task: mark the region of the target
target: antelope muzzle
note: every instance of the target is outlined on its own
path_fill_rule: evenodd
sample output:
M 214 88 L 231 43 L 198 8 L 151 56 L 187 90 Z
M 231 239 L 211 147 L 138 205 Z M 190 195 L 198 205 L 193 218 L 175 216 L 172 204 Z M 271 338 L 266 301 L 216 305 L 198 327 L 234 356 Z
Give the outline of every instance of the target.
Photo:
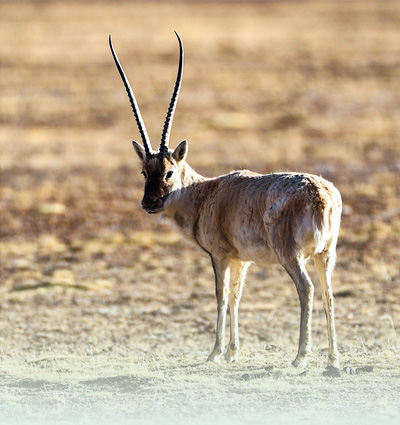
M 162 197 L 159 197 L 153 194 L 146 194 L 143 198 L 141 203 L 142 207 L 147 213 L 151 214 L 155 214 L 161 212 L 164 208 L 164 203 L 168 197 L 168 194 Z

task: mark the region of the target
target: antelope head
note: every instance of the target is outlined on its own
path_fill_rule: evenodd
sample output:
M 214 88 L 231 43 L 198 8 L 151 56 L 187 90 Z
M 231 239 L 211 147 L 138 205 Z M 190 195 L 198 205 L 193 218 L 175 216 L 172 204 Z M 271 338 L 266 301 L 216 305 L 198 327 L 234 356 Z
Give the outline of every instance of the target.
M 109 43 L 114 60 L 123 82 L 128 95 L 142 141 L 142 145 L 135 141 L 132 142 L 137 155 L 142 163 L 142 173 L 145 179 L 145 183 L 144 196 L 141 203 L 142 207 L 146 212 L 154 214 L 163 211 L 167 204 L 167 200 L 172 193 L 179 190 L 182 184 L 181 179 L 182 169 L 184 166 L 188 148 L 187 140 L 182 141 L 175 150 L 169 149 L 169 143 L 171 128 L 181 86 L 182 80 L 184 57 L 184 52 L 182 40 L 175 30 L 180 46 L 180 56 L 177 77 L 172 97 L 168 109 L 162 133 L 160 147 L 156 153 L 152 148 L 151 143 L 134 94 L 132 89 L 112 44 L 111 34 L 109 38 Z

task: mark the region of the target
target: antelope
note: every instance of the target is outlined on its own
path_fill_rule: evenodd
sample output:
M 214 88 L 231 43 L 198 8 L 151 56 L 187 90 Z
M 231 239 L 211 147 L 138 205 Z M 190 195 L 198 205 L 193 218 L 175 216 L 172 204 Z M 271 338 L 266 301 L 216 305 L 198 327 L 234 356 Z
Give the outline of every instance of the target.
M 189 143 L 185 139 L 173 150 L 169 148 L 170 133 L 182 81 L 184 58 L 184 48 L 180 36 L 175 32 L 179 42 L 180 54 L 177 78 L 165 120 L 158 151 L 153 150 L 136 98 L 114 49 L 110 34 L 109 44 L 116 65 L 128 95 L 142 141 L 142 145 L 133 140 L 133 146 L 142 166 L 142 173 L 145 179 L 144 195 L 140 205 L 148 214 L 161 214 L 172 220 L 186 237 L 199 246 L 210 256 L 215 276 L 217 307 L 216 341 L 208 361 L 220 363 L 223 354 L 228 362 L 237 361 L 239 349 L 238 310 L 247 269 L 252 261 L 261 265 L 279 263 L 284 267 L 296 286 L 301 308 L 299 346 L 293 366 L 305 368 L 311 351 L 311 323 L 314 287 L 305 267 L 306 259 L 313 258 L 322 288 L 324 309 L 326 314 L 329 346 L 328 367 L 340 374 L 337 341 L 334 320 L 334 305 L 331 281 L 336 255 L 336 247 L 339 231 L 342 205 L 340 192 L 329 182 L 321 177 L 305 173 L 286 172 L 261 175 L 247 170 L 236 171 L 213 178 L 204 177 L 193 170 L 186 161 Z M 230 342 L 225 352 L 225 328 L 228 307 L 230 314 Z

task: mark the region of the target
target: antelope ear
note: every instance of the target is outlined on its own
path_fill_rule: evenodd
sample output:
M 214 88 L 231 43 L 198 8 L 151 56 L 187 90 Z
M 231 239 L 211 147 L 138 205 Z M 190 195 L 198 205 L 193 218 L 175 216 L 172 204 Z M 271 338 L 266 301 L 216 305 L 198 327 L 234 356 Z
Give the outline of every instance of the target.
M 175 160 L 178 163 L 186 158 L 188 151 L 188 144 L 187 140 L 183 140 L 176 148 L 172 154 L 172 156 Z
M 132 144 L 134 148 L 137 155 L 141 161 L 144 161 L 146 155 L 145 152 L 144 148 L 137 142 L 136 141 L 132 141 Z

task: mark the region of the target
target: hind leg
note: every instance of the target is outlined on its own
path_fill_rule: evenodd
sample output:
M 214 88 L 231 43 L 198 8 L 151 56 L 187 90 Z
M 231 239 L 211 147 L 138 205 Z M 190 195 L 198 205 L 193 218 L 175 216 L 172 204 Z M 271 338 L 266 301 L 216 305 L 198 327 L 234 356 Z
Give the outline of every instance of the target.
M 323 302 L 327 323 L 329 346 L 329 355 L 328 366 L 332 366 L 339 369 L 340 367 L 339 358 L 339 354 L 337 346 L 337 340 L 334 319 L 334 304 L 331 281 L 331 277 L 335 261 L 335 251 L 331 249 L 330 251 L 320 253 L 314 256 L 315 263 L 321 284 L 323 293 Z
M 313 300 L 314 291 L 314 287 L 305 267 L 305 259 L 300 255 L 299 257 L 289 259 L 285 259 L 281 262 L 294 282 L 299 296 L 301 311 L 299 346 L 297 355 L 292 365 L 296 367 L 305 367 L 307 363 L 308 357 L 311 352 L 311 348 L 312 344 L 311 339 L 311 324 Z

